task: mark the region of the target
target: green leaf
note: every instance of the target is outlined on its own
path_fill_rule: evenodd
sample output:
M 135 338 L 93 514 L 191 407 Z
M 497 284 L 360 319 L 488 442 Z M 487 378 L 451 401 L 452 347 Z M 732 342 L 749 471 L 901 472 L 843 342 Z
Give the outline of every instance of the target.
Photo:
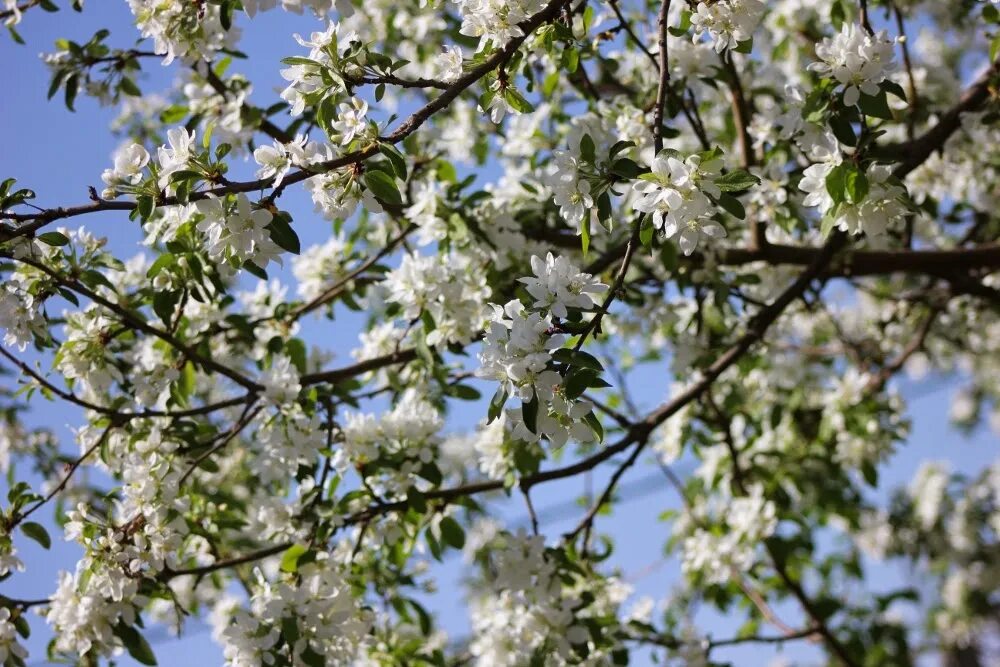
M 179 105 L 171 105 L 162 111 L 159 117 L 161 122 L 168 124 L 174 124 L 178 123 L 185 118 L 189 111 L 189 108 Z
M 522 417 L 525 425 L 531 433 L 537 434 L 537 419 L 539 407 L 539 400 L 536 392 L 533 387 L 532 394 L 532 398 L 526 402 L 522 401 Z
M 597 437 L 599 443 L 603 443 L 604 439 L 604 431 L 603 426 L 595 413 L 591 410 L 585 417 L 586 422 L 594 432 Z
M 300 241 L 296 233 L 284 215 L 274 215 L 268 227 L 271 239 L 280 247 L 285 250 L 294 254 L 299 254 L 301 247 Z
M 289 65 L 298 65 L 318 67 L 319 63 L 316 61 L 305 57 L 295 56 L 281 58 L 281 63 Z
M 585 133 L 580 140 L 580 150 L 582 159 L 587 162 L 593 164 L 596 160 L 596 146 L 591 136 Z
M 402 198 L 393 177 L 382 171 L 370 169 L 364 173 L 364 183 L 368 190 L 372 192 L 374 196 L 380 200 L 391 204 L 402 205 Z
M 863 202 L 869 191 L 869 182 L 864 172 L 856 168 L 852 168 L 849 172 L 846 179 L 846 193 L 850 202 L 856 204 Z
M 68 245 L 70 241 L 68 237 L 59 232 L 47 232 L 37 236 L 38 240 L 50 246 L 63 246 Z
M 284 638 L 289 644 L 294 644 L 300 636 L 297 620 L 294 616 L 286 616 L 281 619 L 281 631 Z
M 836 224 L 837 220 L 833 210 L 825 214 L 821 222 L 820 230 L 822 238 L 827 238 Z
M 405 181 L 407 177 L 407 168 L 404 156 L 391 144 L 383 143 L 379 145 L 379 150 L 389 161 L 393 168 L 393 170 L 398 178 Z
M 740 192 L 760 183 L 760 179 L 742 168 L 729 172 L 717 178 L 714 182 L 722 192 Z
M 262 280 L 267 280 L 268 278 L 266 271 L 248 259 L 242 264 L 241 268 L 245 270 L 252 275 L 253 275 Z
M 219 17 L 221 26 L 225 31 L 229 31 L 232 25 L 234 5 L 232 2 L 221 2 L 221 9 Z
M 611 201 L 608 192 L 604 192 L 597 198 L 598 222 L 610 232 L 613 228 L 613 213 Z
M 54 73 L 47 92 L 47 99 L 51 99 L 59 89 L 65 78 L 72 70 L 66 69 L 60 69 Z
M 64 98 L 66 107 L 71 111 L 75 111 L 74 104 L 79 88 L 79 74 L 72 74 L 67 80 L 65 86 Z
M 442 551 L 440 543 L 433 535 L 430 529 L 425 531 L 425 537 L 429 550 L 436 561 L 442 561 Z
M 754 43 L 752 36 L 750 38 L 744 41 L 739 42 L 737 46 L 734 50 L 735 52 L 744 54 L 748 54 L 752 53 Z
M 741 202 L 731 195 L 724 193 L 718 198 L 718 204 L 724 209 L 732 215 L 741 220 L 745 219 L 746 215 L 745 209 Z
M 137 209 L 140 216 L 143 220 L 148 219 L 152 214 L 155 207 L 155 203 L 152 197 L 146 196 L 137 197 Z
M 867 483 L 874 488 L 877 486 L 878 476 L 877 470 L 874 464 L 869 461 L 865 461 L 861 467 L 861 471 L 864 478 Z
M 830 117 L 829 122 L 835 136 L 842 144 L 849 146 L 856 146 L 857 142 L 857 138 L 851 122 L 842 116 L 834 114 Z
M 502 411 L 508 397 L 506 389 L 501 385 L 497 390 L 491 400 L 488 413 L 488 423 L 491 423 L 499 417 Z
M 51 547 L 51 540 L 46 529 L 40 524 L 33 522 L 25 522 L 20 525 L 22 531 L 25 535 L 41 545 L 43 548 L 48 549 Z
M 122 77 L 122 78 L 119 84 L 119 88 L 124 94 L 135 97 L 141 97 L 142 93 L 134 81 L 127 77 Z
M 176 263 L 176 257 L 172 253 L 166 252 L 159 256 L 153 263 L 147 271 L 146 278 L 153 278 L 157 275 L 164 269 Z
M 652 241 L 655 230 L 651 220 L 647 217 L 644 217 L 640 224 L 640 240 L 643 246 L 649 251 L 652 247 Z
M 287 341 L 285 345 L 285 350 L 290 360 L 301 374 L 307 373 L 307 352 L 305 344 L 301 339 L 294 338 Z
M 894 81 L 887 79 L 880 84 L 880 86 L 885 93 L 890 93 L 903 101 L 907 101 L 907 96 L 902 86 Z
M 636 146 L 635 141 L 618 140 L 611 148 L 609 152 L 609 158 L 613 159 L 620 153 L 631 148 Z
M 465 533 L 463 529 L 455 519 L 451 517 L 444 517 L 441 521 L 439 526 L 440 528 L 442 541 L 446 544 L 456 549 L 462 549 L 465 544 Z
M 629 180 L 637 178 L 646 171 L 634 161 L 628 158 L 621 158 L 614 161 L 611 166 L 611 172 L 621 180 Z
M 519 113 L 529 113 L 534 111 L 534 106 L 523 97 L 517 90 L 512 87 L 507 87 L 504 91 L 504 98 L 510 107 Z
M 305 649 L 299 654 L 299 658 L 309 667 L 326 667 L 328 663 L 325 657 L 319 654 L 308 645 L 306 645 Z
M 581 350 L 574 350 L 567 348 L 561 348 L 552 353 L 553 359 L 557 361 L 574 367 L 590 369 L 599 372 L 604 370 L 603 366 L 597 358 L 590 354 Z
M 564 383 L 564 389 L 566 397 L 570 399 L 578 398 L 590 387 L 604 387 L 609 386 L 604 380 L 600 378 L 598 372 L 591 369 L 573 369 L 567 376 Z
M 18 634 L 23 638 L 26 639 L 30 637 L 31 631 L 30 626 L 23 614 L 19 614 L 12 621 Z
M 893 116 L 887 100 L 887 96 L 885 90 L 881 90 L 877 95 L 871 96 L 861 93 L 858 105 L 862 113 L 868 116 L 881 119 L 892 120 Z
M 462 400 L 473 401 L 481 399 L 482 397 L 481 393 L 476 389 L 468 385 L 459 385 L 451 385 L 448 390 L 448 394 Z
M 825 180 L 826 190 L 836 204 L 842 203 L 846 201 L 847 166 L 844 164 L 840 164 L 830 171 Z
M 564 69 L 571 74 L 576 72 L 579 66 L 580 55 L 578 49 L 572 47 L 568 47 L 563 51 L 562 58 L 562 64 Z
M 681 14 L 681 18 L 679 24 L 675 27 L 668 28 L 668 30 L 674 37 L 682 37 L 686 35 L 691 25 L 691 11 L 684 9 Z
M 154 294 L 153 301 L 153 309 L 156 314 L 165 324 L 169 325 L 173 318 L 175 307 L 179 300 L 180 295 L 178 291 L 158 291 Z
M 131 656 L 137 661 L 144 665 L 155 666 L 157 663 L 155 656 L 148 642 L 134 627 L 125 625 L 121 620 L 114 630 L 114 634 L 119 637 Z
M 289 573 L 295 573 L 298 568 L 298 561 L 308 550 L 308 546 L 301 544 L 293 544 L 282 555 L 280 566 L 281 571 Z
M 591 239 L 590 226 L 590 216 L 586 211 L 581 221 L 580 229 L 581 235 L 581 245 L 583 257 L 586 259 L 588 254 Z

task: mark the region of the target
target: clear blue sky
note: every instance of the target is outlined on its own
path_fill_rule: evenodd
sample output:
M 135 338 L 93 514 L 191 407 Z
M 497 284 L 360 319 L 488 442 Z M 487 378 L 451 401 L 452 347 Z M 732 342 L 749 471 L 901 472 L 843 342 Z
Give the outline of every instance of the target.
M 84 13 L 30 11 L 19 28 L 28 45 L 18 46 L 4 36 L 0 40 L 0 62 L 4 63 L 3 99 L 0 103 L 0 178 L 17 177 L 21 186 L 36 190 L 41 207 L 86 202 L 88 185 L 100 186 L 100 172 L 109 165 L 117 141 L 106 128 L 116 112 L 100 108 L 81 95 L 74 114 L 65 109 L 59 97 L 46 103 L 48 73 L 37 54 L 49 50 L 58 36 L 85 42 L 99 27 L 111 29 L 107 44 L 130 47 L 137 35 L 125 2 L 88 3 Z M 656 483 L 654 465 L 633 469 L 622 488 L 639 487 L 647 491 L 598 524 L 614 536 L 619 549 L 612 561 L 635 584 L 638 593 L 662 598 L 680 573 L 677 561 L 662 561 L 661 548 L 670 527 L 655 520 L 662 510 L 679 507 L 678 499 L 664 481 Z M 882 471 L 887 485 L 906 483 L 924 458 L 949 459 L 958 470 L 977 471 L 995 457 L 997 438 L 983 427 L 967 438 L 947 428 L 949 386 L 933 380 L 913 388 L 903 381 L 904 394 L 910 398 L 915 437 Z M 245 34 L 241 48 L 250 55 L 250 61 L 237 61 L 232 69 L 249 75 L 256 88 L 251 100 L 265 107 L 276 99 L 273 88 L 281 84 L 279 59 L 302 50 L 291 38 L 292 32 L 308 33 L 319 25 L 314 19 L 273 11 L 252 23 L 239 16 Z M 48 553 L 32 542 L 20 539 L 17 546 L 30 569 L 0 585 L 6 596 L 35 598 L 53 591 L 57 569 L 71 569 L 79 552 L 76 545 L 58 541 Z M 174 640 L 157 628 L 150 637 L 162 665 L 221 665 L 221 650 L 212 643 L 204 624 L 191 623 L 189 636 Z M 453 637 L 463 636 L 468 628 L 462 608 L 453 602 L 460 596 L 461 559 L 453 558 L 440 567 L 441 591 L 430 602 Z M 111 212 L 71 220 L 108 239 L 118 257 L 126 258 L 139 251 L 140 231 L 123 213 Z M 329 349 L 348 350 L 356 341 L 359 317 L 340 318 L 334 323 L 312 320 L 306 328 L 308 340 Z M 81 423 L 79 413 L 60 404 L 45 404 L 28 417 L 29 424 L 52 427 L 68 450 L 76 450 L 69 429 Z M 296 228 L 304 244 L 319 242 L 330 228 L 312 212 L 308 200 L 294 189 L 282 200 L 296 219 Z M 651 408 L 664 396 L 669 380 L 664 362 L 662 368 L 645 370 L 631 377 L 629 382 L 645 408 Z M 533 494 L 538 508 L 557 506 L 583 493 L 580 479 L 540 487 Z M 766 666 L 775 654 L 773 647 L 720 650 L 716 655 L 747 667 Z M 140 85 L 145 93 L 160 91 L 178 74 L 179 62 L 166 69 L 150 61 Z M 42 620 L 33 618 L 29 665 L 42 665 L 49 634 Z M 579 516 L 548 521 L 542 508 L 543 529 L 555 536 L 574 525 Z M 706 614 L 703 629 L 720 637 L 730 635 L 736 627 Z M 817 655 L 812 647 L 799 643 L 789 645 L 784 655 L 807 663 Z M 519 497 L 503 505 L 501 515 L 513 521 L 523 521 L 525 513 Z M 479 419 L 480 414 L 452 415 L 452 428 L 467 427 Z M 893 569 L 877 568 L 881 588 L 899 580 Z M 777 611 L 794 624 L 799 615 L 792 605 L 777 605 Z M 253 164 L 234 165 L 235 178 L 252 172 Z M 595 474 L 595 489 L 607 476 L 606 470 Z M 639 654 L 632 664 L 643 665 L 647 659 Z M 0 481 L 0 492 L 6 494 L 6 481 Z M 679 473 L 691 469 L 682 464 Z

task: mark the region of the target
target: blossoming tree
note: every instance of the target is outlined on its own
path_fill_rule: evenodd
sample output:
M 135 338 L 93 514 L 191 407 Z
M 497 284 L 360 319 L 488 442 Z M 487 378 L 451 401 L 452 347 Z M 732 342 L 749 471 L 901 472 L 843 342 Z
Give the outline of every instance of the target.
M 188 617 L 210 618 L 228 665 L 623 665 L 652 653 L 671 665 L 707 665 L 731 645 L 812 643 L 836 666 L 909 665 L 928 654 L 954 665 L 986 665 L 1000 615 L 1000 463 L 968 478 L 931 462 L 886 506 L 873 502 L 881 465 L 910 438 L 905 402 L 892 378 L 905 369 L 955 376 L 964 384 L 953 415 L 962 426 L 1000 415 L 1000 14 L 992 2 L 902 0 L 421 0 L 128 0 L 139 38 L 100 31 L 86 41 L 61 40 L 44 59 L 52 74 L 48 92 L 72 110 L 81 94 L 120 108 L 121 148 L 79 202 L 48 201 L 45 183 L 0 182 L 1 466 L 10 473 L 0 516 L 0 578 L 30 577 L 37 597 L 0 596 L 0 665 L 19 667 L 30 661 L 22 641 L 36 624 L 50 626 L 49 658 L 96 666 L 126 652 L 143 664 L 157 663 L 146 633 L 154 623 L 183 629 Z M 287 36 L 280 95 L 229 71 L 241 57 L 239 28 L 284 12 L 300 13 L 306 36 Z M 662 514 L 662 532 L 611 543 L 605 518 L 643 466 L 678 493 L 680 511 Z M 422 602 L 440 560 L 454 550 L 467 557 L 470 636 L 446 638 Z M 680 584 L 662 604 L 634 603 L 610 553 L 650 545 L 678 556 Z M 586 476 L 591 482 L 570 529 L 553 535 L 540 523 L 531 497 L 548 484 Z M 0 15 L 16 43 L 22 23 L 104 9 L 81 0 L 2 0 Z M 49 548 L 53 529 L 80 546 L 79 561 L 58 574 L 24 566 L 25 539 Z M 138 257 L 118 257 L 82 224 L 108 210 L 145 245 Z M 73 444 L 21 421 L 51 401 L 70 404 L 81 419 Z M 366 324 L 349 354 L 302 332 L 357 310 Z M 863 565 L 883 557 L 918 568 L 923 585 L 870 589 Z M 176 71 L 177 86 L 159 96 L 141 96 L 145 70 L 162 64 Z M 741 628 L 722 636 L 693 621 L 697 605 L 710 605 Z M 531 520 L 527 531 L 504 525 L 494 510 L 503 503 L 521 505 Z M 670 390 L 663 400 L 628 390 L 655 378 Z M 286 202 L 297 191 L 315 206 L 293 214 Z M 458 430 L 446 416 L 461 412 L 477 428 Z M 323 241 L 306 248 L 298 237 L 321 228 Z

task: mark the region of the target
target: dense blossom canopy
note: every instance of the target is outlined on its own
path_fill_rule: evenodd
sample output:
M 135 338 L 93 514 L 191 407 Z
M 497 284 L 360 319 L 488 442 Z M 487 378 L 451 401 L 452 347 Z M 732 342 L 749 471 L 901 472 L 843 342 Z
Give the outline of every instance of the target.
M 950 377 L 961 385 L 950 414 L 958 427 L 1000 423 L 1000 18 L 994 2 L 903 0 L 127 0 L 137 32 L 60 41 L 43 58 L 52 75 L 48 93 L 72 110 L 87 97 L 116 109 L 120 148 L 78 202 L 49 201 L 46 182 L 17 182 L 17 156 L 7 156 L 0 177 L 0 465 L 9 482 L 0 511 L 0 579 L 29 578 L 37 596 L 0 596 L 0 666 L 19 667 L 47 657 L 26 652 L 30 630 L 49 627 L 49 659 L 98 666 L 124 655 L 156 665 L 149 628 L 207 622 L 230 667 L 350 665 L 532 665 L 718 664 L 735 645 L 810 644 L 835 665 L 995 664 L 1000 612 L 1000 460 L 969 476 L 929 460 L 903 489 L 879 484 L 884 465 L 914 436 L 894 375 Z M 611 541 L 607 518 L 643 466 L 675 491 L 679 509 L 660 514 L 660 531 Z M 273 92 L 239 73 L 241 27 L 271 20 L 279 11 L 301 14 L 302 34 L 273 36 L 287 56 L 271 68 L 284 84 Z M 464 555 L 468 635 L 448 635 L 425 604 L 451 551 Z M 678 586 L 644 598 L 613 565 L 612 552 L 635 547 L 675 557 Z M 23 24 L 107 9 L 85 0 L 0 0 L 0 16 L 16 49 Z M 533 502 L 542 487 L 587 477 L 570 529 L 546 532 Z M 77 546 L 76 564 L 51 573 L 24 561 L 25 539 L 49 547 L 57 535 Z M 72 444 L 27 423 L 49 400 L 67 404 L 78 418 Z M 119 256 L 90 217 L 99 212 L 142 243 L 139 255 Z M 870 566 L 884 560 L 920 574 L 920 586 L 871 581 Z M 159 95 L 143 94 L 150 68 L 173 70 L 177 83 Z M 699 621 L 706 605 L 739 630 L 723 634 Z M 498 506 L 524 510 L 525 526 L 506 524 Z M 5 94 L 3 105 L 30 105 L 36 96 Z M 343 320 L 364 323 L 344 347 Z

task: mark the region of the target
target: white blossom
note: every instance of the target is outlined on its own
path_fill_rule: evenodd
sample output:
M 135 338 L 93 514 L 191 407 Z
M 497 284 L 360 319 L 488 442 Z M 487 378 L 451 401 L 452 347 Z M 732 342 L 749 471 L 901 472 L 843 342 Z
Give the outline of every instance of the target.
M 809 69 L 818 72 L 821 76 L 834 78 L 843 88 L 844 105 L 853 106 L 859 102 L 861 93 L 871 96 L 879 94 L 879 86 L 895 68 L 894 57 L 894 42 L 887 37 L 886 31 L 871 35 L 854 23 L 845 20 L 839 33 L 832 38 L 825 39 L 816 46 L 816 54 L 821 61 L 810 64 Z
M 130 144 L 117 151 L 114 157 L 114 168 L 105 170 L 102 174 L 102 179 L 108 187 L 104 192 L 104 198 L 113 198 L 117 195 L 119 186 L 129 186 L 138 184 L 142 179 L 142 173 L 150 159 L 149 153 L 140 144 Z
M 239 264 L 249 261 L 264 269 L 272 260 L 281 263 L 280 249 L 271 239 L 267 226 L 271 222 L 272 214 L 264 208 L 252 210 L 248 197 L 238 194 L 233 205 L 220 198 L 200 199 L 196 204 L 198 211 L 204 218 L 196 227 L 205 234 L 207 243 L 206 249 L 212 259 L 218 262 L 235 261 Z
M 686 256 L 692 254 L 703 238 L 718 239 L 726 236 L 726 229 L 709 217 L 715 212 L 715 207 L 708 195 L 718 197 L 722 193 L 713 181 L 722 166 L 721 159 L 715 158 L 703 162 L 699 156 L 691 156 L 683 161 L 666 153 L 660 153 L 653 161 L 650 179 L 633 181 L 633 188 L 638 198 L 633 204 L 633 208 L 644 213 L 651 213 L 653 225 L 658 229 L 662 228 L 667 237 L 675 239 Z
M 713 2 L 699 2 L 695 11 L 691 16 L 691 22 L 695 31 L 695 40 L 703 33 L 707 32 L 713 41 L 715 52 L 720 53 L 727 49 L 734 49 L 741 43 L 751 39 L 765 9 L 764 3 L 757 0 L 717 0 Z
M 531 256 L 531 265 L 534 276 L 518 279 L 524 284 L 529 294 L 536 299 L 532 307 L 536 309 L 549 310 L 555 317 L 564 318 L 568 317 L 568 308 L 584 310 L 592 308 L 595 304 L 593 295 L 605 291 L 608 287 L 600 283 L 589 274 L 580 272 L 565 256 L 556 257 L 549 252 L 544 260 L 536 255 Z
M 455 81 L 462 75 L 463 67 L 463 55 L 461 47 L 457 46 L 445 46 L 442 52 L 437 58 L 437 66 L 441 80 L 450 83 Z

